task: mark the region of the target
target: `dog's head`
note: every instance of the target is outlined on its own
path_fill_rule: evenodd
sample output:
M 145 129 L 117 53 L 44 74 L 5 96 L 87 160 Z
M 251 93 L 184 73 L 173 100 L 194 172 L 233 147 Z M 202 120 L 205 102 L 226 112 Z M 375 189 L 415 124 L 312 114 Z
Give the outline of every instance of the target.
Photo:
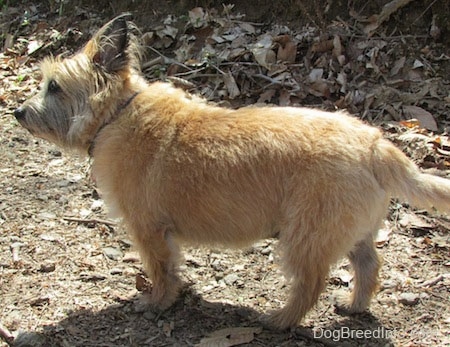
M 88 149 L 90 144 L 103 124 L 111 120 L 123 100 L 136 91 L 131 90 L 134 84 L 129 82 L 138 73 L 133 69 L 135 56 L 130 48 L 127 15 L 122 15 L 115 18 L 102 27 L 84 47 L 80 52 L 69 58 L 48 58 L 43 61 L 41 68 L 43 78 L 40 92 L 15 110 L 14 114 L 19 123 L 35 135 L 63 146 L 84 151 Z

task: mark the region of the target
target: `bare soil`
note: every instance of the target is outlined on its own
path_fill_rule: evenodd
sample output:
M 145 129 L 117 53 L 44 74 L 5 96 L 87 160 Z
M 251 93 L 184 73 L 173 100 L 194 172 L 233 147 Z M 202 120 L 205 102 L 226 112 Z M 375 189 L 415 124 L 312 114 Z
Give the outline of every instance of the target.
M 76 157 L 32 136 L 19 126 L 12 114 L 13 110 L 37 90 L 39 82 L 38 61 L 46 55 L 75 52 L 108 17 L 81 8 L 59 16 L 59 9 L 31 3 L 4 8 L 1 15 L 3 48 L 0 58 L 0 159 L 0 346 L 227 346 L 450 346 L 450 217 L 413 209 L 403 202 L 393 201 L 377 242 L 379 253 L 384 262 L 380 276 L 380 289 L 367 313 L 349 316 L 336 310 L 333 304 L 333 292 L 352 288 L 352 271 L 346 259 L 336 265 L 330 273 L 326 290 L 317 305 L 297 328 L 282 332 L 271 331 L 262 327 L 258 320 L 260 315 L 282 307 L 289 286 L 278 266 L 275 239 L 262 241 L 245 250 L 203 249 L 186 249 L 182 276 L 186 284 L 180 299 L 167 311 L 157 312 L 146 309 L 139 302 L 139 291 L 146 285 L 141 264 L 126 233 L 117 221 L 111 220 L 89 173 L 90 159 Z M 140 35 L 149 46 L 143 64 L 148 80 L 166 79 L 227 107 L 236 107 L 250 104 L 305 105 L 329 109 L 346 108 L 367 121 L 383 127 L 385 133 L 425 170 L 450 178 L 449 110 L 450 106 L 449 47 L 430 31 L 433 22 L 426 20 L 421 35 L 399 33 L 387 35 L 389 25 L 359 18 L 331 23 L 324 30 L 308 24 L 294 29 L 284 23 L 249 22 L 232 8 L 211 10 L 195 8 L 183 15 L 165 16 L 145 25 Z M 423 19 L 424 15 L 407 8 L 410 17 Z M 400 19 L 406 10 L 398 8 L 394 14 Z M 137 11 L 137 22 L 146 22 Z

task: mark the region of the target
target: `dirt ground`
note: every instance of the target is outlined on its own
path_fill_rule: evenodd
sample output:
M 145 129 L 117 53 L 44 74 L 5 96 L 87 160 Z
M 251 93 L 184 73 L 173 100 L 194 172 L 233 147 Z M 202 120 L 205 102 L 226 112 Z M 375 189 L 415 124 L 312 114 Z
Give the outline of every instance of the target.
M 106 15 L 81 8 L 63 14 L 55 1 L 50 9 L 39 3 L 5 7 L 1 15 L 2 41 L 0 99 L 0 346 L 84 346 L 318 346 L 450 346 L 450 217 L 414 209 L 401 201 L 393 201 L 376 243 L 383 262 L 379 291 L 367 313 L 349 316 L 336 310 L 333 304 L 333 291 L 350 289 L 353 285 L 351 268 L 345 259 L 330 271 L 326 290 L 317 305 L 297 328 L 282 333 L 265 329 L 259 322 L 260 315 L 282 307 L 289 286 L 278 266 L 275 239 L 264 240 L 245 250 L 186 249 L 182 276 L 186 284 L 180 299 L 166 312 L 151 311 L 139 303 L 139 291 L 145 284 L 140 261 L 126 233 L 117 221 L 111 220 L 89 173 L 89 159 L 74 156 L 32 136 L 19 126 L 12 114 L 13 110 L 37 90 L 39 83 L 38 61 L 46 55 L 75 52 L 106 19 Z M 419 18 L 424 24 L 418 33 L 406 33 L 393 29 L 392 21 L 374 18 L 353 16 L 351 21 L 336 20 L 324 30 L 308 24 L 294 27 L 284 23 L 251 22 L 232 8 L 225 6 L 216 10 L 195 7 L 183 15 L 161 16 L 150 24 L 136 13 L 138 23 L 145 23 L 139 35 L 147 46 L 143 69 L 148 80 L 165 79 L 230 108 L 249 104 L 304 105 L 329 109 L 345 108 L 360 117 L 383 128 L 387 137 L 396 143 L 425 170 L 450 178 L 449 112 L 450 108 L 449 49 L 439 36 L 439 27 L 428 12 L 415 13 L 410 7 L 391 9 L 396 20 Z

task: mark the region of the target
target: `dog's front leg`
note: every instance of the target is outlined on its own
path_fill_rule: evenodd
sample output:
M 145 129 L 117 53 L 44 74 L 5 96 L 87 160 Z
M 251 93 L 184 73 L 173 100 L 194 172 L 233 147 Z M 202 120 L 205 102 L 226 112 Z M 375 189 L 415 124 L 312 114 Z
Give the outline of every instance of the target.
M 178 264 L 180 256 L 179 248 L 171 237 L 171 231 L 170 226 L 158 224 L 150 228 L 140 228 L 136 223 L 132 223 L 133 225 L 131 229 L 133 238 L 140 255 L 146 273 L 152 282 L 152 286 L 146 295 L 146 299 L 151 305 L 161 309 L 165 309 L 172 305 L 176 299 L 181 285 L 181 281 L 178 276 Z

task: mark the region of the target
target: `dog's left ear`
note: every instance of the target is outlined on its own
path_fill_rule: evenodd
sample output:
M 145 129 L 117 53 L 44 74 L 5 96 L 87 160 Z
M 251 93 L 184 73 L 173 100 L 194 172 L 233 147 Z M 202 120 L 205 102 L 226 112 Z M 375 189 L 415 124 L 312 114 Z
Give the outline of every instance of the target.
M 84 51 L 92 59 L 93 63 L 109 73 L 114 73 L 123 69 L 128 63 L 128 56 L 126 51 L 128 44 L 128 31 L 127 20 L 131 16 L 128 14 L 124 14 L 115 18 L 102 27 L 87 44 Z

